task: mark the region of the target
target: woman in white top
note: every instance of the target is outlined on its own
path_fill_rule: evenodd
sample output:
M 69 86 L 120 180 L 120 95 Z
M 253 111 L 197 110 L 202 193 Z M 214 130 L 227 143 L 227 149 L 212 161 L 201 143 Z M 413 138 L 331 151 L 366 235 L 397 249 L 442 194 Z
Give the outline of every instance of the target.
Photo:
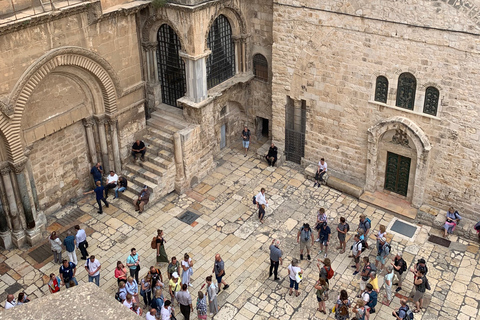
M 62 264 L 62 242 L 57 236 L 55 231 L 54 230 L 49 238 L 49 239 L 54 258 L 54 263 Z
M 296 258 L 292 258 L 292 262 L 288 267 L 289 274 L 290 280 L 290 284 L 289 295 L 292 295 L 293 291 L 293 288 L 295 288 L 295 296 L 299 296 L 300 293 L 299 293 L 298 289 L 299 283 L 296 278 L 298 274 L 302 274 L 303 272 L 299 266 L 298 268 L 298 261 Z
M 189 286 L 193 286 L 190 283 L 190 278 L 193 273 L 193 264 L 192 260 L 187 253 L 185 253 L 184 258 L 184 260 L 182 260 L 181 266 L 183 270 L 182 275 L 182 284 L 188 284 Z
M 128 293 L 126 296 L 126 298 L 123 303 L 123 305 L 130 309 L 132 308 L 133 304 L 134 303 L 132 294 Z
M 386 227 L 384 225 L 380 225 L 379 227 L 379 231 L 378 231 L 376 236 L 377 246 L 377 251 L 381 250 L 380 249 L 380 239 L 384 237 L 386 238 L 387 233 L 386 232 Z
M 257 208 L 259 209 L 258 214 L 259 219 L 262 224 L 265 214 L 265 208 L 268 207 L 268 202 L 265 197 L 265 188 L 261 188 L 261 189 L 260 193 L 256 195 L 255 199 L 256 199 Z

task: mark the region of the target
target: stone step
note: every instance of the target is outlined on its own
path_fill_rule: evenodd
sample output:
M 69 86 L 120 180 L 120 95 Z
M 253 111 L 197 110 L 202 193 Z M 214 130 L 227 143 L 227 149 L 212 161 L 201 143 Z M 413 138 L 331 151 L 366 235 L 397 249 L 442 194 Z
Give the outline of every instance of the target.
M 147 127 L 147 129 L 150 135 L 155 137 L 157 138 L 173 144 L 173 136 L 171 133 L 161 130 L 151 127 Z
M 148 135 L 144 137 L 144 139 L 147 143 L 156 147 L 161 150 L 165 150 L 169 151 L 173 153 L 174 149 L 173 144 L 172 142 L 168 142 L 155 137 L 156 136 Z
M 169 114 L 161 112 L 156 111 L 151 114 L 151 118 L 162 120 L 166 123 L 172 125 L 170 126 L 175 127 L 178 129 L 182 129 L 188 126 L 190 124 L 184 120 L 183 116 L 180 118 L 176 116 Z
M 172 135 L 177 131 L 180 129 L 171 125 L 171 123 L 163 119 L 159 118 L 153 118 L 153 117 L 147 120 L 147 124 L 148 126 L 158 130 L 163 131 Z
M 119 197 L 124 200 L 130 203 L 131 203 L 137 198 L 137 194 L 129 190 L 127 186 L 127 190 L 126 190 L 122 193 L 123 192 L 119 193 Z
M 146 155 L 146 159 L 150 162 L 160 167 L 165 169 L 169 169 L 173 164 L 173 155 L 167 151 L 165 150 L 159 150 L 161 151 L 165 151 L 169 154 L 167 155 L 169 159 L 165 159 L 165 157 L 159 154 L 158 150 L 156 154 Z
M 125 166 L 129 173 L 129 174 L 133 174 L 135 176 L 141 177 L 155 184 L 158 184 L 159 180 L 161 177 L 160 175 L 149 171 L 147 169 L 136 164 L 135 164 L 130 163 Z
M 155 111 L 155 112 L 163 114 L 167 113 L 168 114 L 177 117 L 181 119 L 184 119 L 183 113 L 183 109 L 177 108 L 166 104 L 160 103 L 160 104 L 154 107 Z
M 166 174 L 167 170 L 167 168 L 164 168 L 153 163 L 149 161 L 145 161 L 140 163 L 141 167 L 142 167 L 149 172 L 150 172 L 159 176 L 162 177 Z

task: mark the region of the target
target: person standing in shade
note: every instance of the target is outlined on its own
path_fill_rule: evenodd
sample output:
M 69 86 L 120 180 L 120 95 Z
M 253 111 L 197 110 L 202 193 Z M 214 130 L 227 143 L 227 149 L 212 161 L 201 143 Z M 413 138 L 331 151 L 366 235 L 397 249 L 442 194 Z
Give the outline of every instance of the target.
M 280 280 L 280 278 L 278 278 L 278 270 L 279 264 L 283 264 L 282 255 L 282 251 L 283 250 L 279 249 L 280 241 L 275 239 L 273 239 L 271 244 L 269 248 L 270 250 L 270 262 L 269 277 L 273 276 L 272 275 L 272 270 L 274 275 L 274 280 Z
M 243 148 L 245 149 L 245 153 L 244 158 L 245 156 L 246 158 L 249 147 L 250 138 L 251 134 L 249 129 L 245 126 L 243 131 L 242 132 Z
M 128 182 L 126 178 L 122 176 L 122 177 L 119 178 L 118 181 L 117 187 L 115 189 L 115 195 L 113 199 L 115 199 L 119 198 L 119 194 L 117 193 L 122 192 L 122 193 L 126 190 L 128 183 Z
M 76 266 L 78 263 L 76 253 L 76 243 L 75 236 L 73 236 L 72 231 L 69 230 L 67 233 L 67 237 L 64 239 L 63 243 L 66 249 L 68 257 L 70 262 L 73 262 Z
M 165 241 L 164 236 L 163 230 L 157 230 L 156 247 L 157 245 L 156 252 L 156 258 L 157 264 L 163 262 L 169 263 L 168 257 L 166 253 L 164 244 L 166 243 L 166 239 Z
M 323 177 L 326 174 L 327 170 L 327 164 L 324 159 L 325 158 L 321 158 L 320 162 L 318 163 L 318 167 L 315 176 L 315 182 L 314 186 L 320 187 L 321 183 L 324 182 Z
M 109 176 L 108 174 L 106 183 L 107 181 L 105 188 L 105 199 L 109 198 L 108 197 L 108 193 L 110 189 L 114 189 L 117 188 L 118 179 L 118 175 L 112 170 L 111 169 Z
M 89 255 L 87 250 L 88 246 L 88 243 L 86 239 L 86 234 L 85 230 L 81 229 L 79 225 L 75 225 L 75 230 L 77 231 L 76 236 L 76 244 L 80 251 L 82 255 L 81 260 L 86 260 Z
M 146 159 L 144 158 L 146 151 L 146 147 L 143 141 L 139 140 L 135 140 L 137 141 L 132 145 L 131 153 L 135 162 L 137 159 L 138 154 L 142 155 L 141 156 L 141 161 L 143 161 Z
M 135 279 L 138 284 L 138 274 L 140 270 L 140 260 L 135 248 L 131 248 L 131 253 L 127 258 L 126 264 L 128 268 L 129 266 L 130 271 L 130 275 L 135 278 Z
M 62 244 L 61 240 L 57 237 L 57 235 L 55 231 L 53 231 L 50 236 L 49 239 L 50 244 L 54 259 L 54 263 L 59 264 L 63 263 L 62 262 Z
M 138 198 L 133 201 L 133 203 L 135 207 L 135 211 L 138 211 L 139 214 L 143 213 L 144 207 L 147 203 L 148 205 L 150 193 L 147 185 L 144 185 L 142 190 L 139 195 Z
M 85 264 L 85 268 L 88 274 L 88 282 L 93 282 L 98 286 L 99 286 L 100 272 L 101 266 L 100 262 L 96 259 L 94 255 L 91 255 Z
M 95 193 L 96 195 L 96 200 L 99 207 L 99 211 L 97 213 L 101 214 L 103 213 L 102 206 L 101 202 L 104 201 L 103 202 L 108 209 L 109 205 L 104 196 L 104 192 L 105 188 L 101 185 L 101 181 L 96 181 L 96 187 L 95 189 L 84 193 L 84 195 Z
M 100 184 L 102 181 L 103 169 L 100 162 L 99 162 L 94 166 L 92 167 L 90 173 L 91 173 L 94 180 L 94 185 L 96 186 L 97 181 L 100 181 Z
M 185 320 L 189 320 L 190 318 L 190 313 L 193 312 L 192 299 L 190 294 L 187 290 L 188 287 L 186 283 L 182 284 L 182 289 L 176 293 L 176 298 L 180 306 L 180 310 Z
M 218 313 L 219 309 L 217 299 L 217 288 L 213 282 L 212 280 L 212 276 L 207 276 L 206 278 L 207 286 L 207 290 L 205 294 L 206 295 L 208 296 L 210 317 L 211 316 Z
M 278 149 L 277 148 L 274 144 L 273 141 L 265 157 L 269 165 L 270 166 L 274 167 L 277 160 Z
M 224 263 L 220 256 L 220 254 L 216 254 L 215 257 L 214 267 L 211 273 L 215 273 L 215 275 L 218 285 L 218 294 L 221 290 L 221 284 L 224 284 L 224 290 L 228 289 L 229 285 L 223 280 L 223 278 L 225 274 L 225 268 Z

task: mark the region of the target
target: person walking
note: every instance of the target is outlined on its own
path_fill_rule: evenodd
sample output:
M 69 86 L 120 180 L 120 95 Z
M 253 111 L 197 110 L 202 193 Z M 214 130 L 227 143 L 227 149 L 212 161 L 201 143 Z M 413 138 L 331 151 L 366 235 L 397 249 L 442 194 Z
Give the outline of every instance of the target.
M 205 294 L 206 295 L 208 296 L 210 317 L 211 316 L 216 315 L 219 310 L 217 299 L 217 289 L 218 289 L 215 285 L 212 280 L 212 276 L 207 276 L 206 278 L 207 286 L 207 290 Z
M 76 239 L 74 235 L 73 236 L 72 231 L 68 230 L 70 231 L 67 231 L 67 237 L 64 239 L 63 244 L 65 246 L 67 254 L 69 261 L 74 263 L 76 266 L 78 263 L 76 252 Z
M 279 240 L 273 239 L 271 244 L 269 248 L 270 250 L 270 260 L 269 279 L 272 275 L 272 271 L 274 275 L 274 280 L 279 280 L 278 275 L 278 270 L 279 264 L 283 264 L 282 255 L 282 250 L 279 248 L 280 242 Z
M 396 276 L 398 280 L 398 282 L 393 284 L 398 286 L 395 291 L 398 292 L 402 289 L 403 277 L 403 273 L 408 270 L 407 269 L 407 265 L 406 261 L 402 258 L 402 253 L 398 251 L 396 255 L 393 259 L 393 263 L 392 261 L 391 264 L 394 270 L 394 276 Z
M 96 285 L 99 286 L 100 274 L 101 265 L 99 261 L 95 258 L 95 255 L 91 255 L 85 264 L 85 268 L 88 274 L 88 282 L 95 282 Z
M 245 149 L 245 153 L 244 158 L 245 156 L 246 158 L 249 147 L 250 138 L 251 134 L 249 128 L 248 130 L 247 126 L 244 126 L 244 130 L 242 132 L 242 136 L 243 148 Z
M 192 260 L 186 252 L 184 255 L 184 261 L 183 259 L 181 264 L 182 270 L 182 284 L 185 284 L 189 286 L 194 286 L 190 284 L 190 278 L 193 273 L 193 262 Z
M 258 217 L 261 223 L 263 223 L 263 221 L 265 214 L 265 210 L 267 206 L 268 208 L 268 200 L 266 200 L 265 193 L 266 192 L 265 188 L 261 188 L 261 190 L 255 197 L 257 207 L 259 211 L 258 212 Z
M 202 291 L 198 291 L 197 298 L 196 306 L 197 314 L 199 320 L 206 320 L 207 318 L 207 309 L 206 298 Z
M 318 306 L 317 311 L 322 312 L 320 313 L 326 314 L 325 301 L 328 300 L 328 295 L 327 293 L 329 289 L 329 287 L 327 283 L 324 278 L 319 278 L 314 287 L 317 290 L 316 293 L 318 304 Z
M 137 253 L 135 248 L 131 248 L 131 253 L 127 258 L 126 264 L 128 268 L 129 267 L 131 276 L 134 277 L 138 284 L 138 276 L 140 269 L 140 261 L 138 253 Z
M 351 303 L 348 297 L 346 290 L 341 290 L 340 294 L 336 302 L 335 307 L 335 319 L 338 320 L 348 320 L 350 315 L 349 312 L 349 308 L 351 307 Z
M 293 287 L 295 290 L 295 296 L 299 296 L 300 294 L 298 290 L 299 286 L 299 282 L 301 281 L 302 273 L 303 273 L 302 269 L 298 266 L 298 260 L 295 258 L 293 258 L 291 263 L 288 267 L 290 283 L 289 286 L 289 295 L 291 296 L 293 292 Z M 299 278 L 297 282 L 297 277 L 299 277 Z
M 102 205 L 102 200 L 103 202 L 108 209 L 109 205 L 104 196 L 104 192 L 105 188 L 101 185 L 101 181 L 96 181 L 96 185 L 95 189 L 92 190 L 87 192 L 84 192 L 84 195 L 95 193 L 96 195 L 96 200 L 99 207 L 99 210 L 96 212 L 100 214 L 104 213 L 103 212 Z
M 392 265 L 388 265 L 390 266 L 387 266 L 387 272 L 384 277 L 384 285 L 386 293 L 383 298 L 387 299 L 382 303 L 385 305 L 389 306 L 391 302 L 392 298 L 392 286 L 394 273 L 394 269 Z
M 314 242 L 313 236 L 312 235 L 312 231 L 308 223 L 304 223 L 302 227 L 300 229 L 297 234 L 297 241 L 300 245 L 300 260 L 303 260 L 303 254 L 305 247 L 307 251 L 307 260 L 311 260 L 310 252 L 310 248 L 313 246 Z
M 82 255 L 81 260 L 86 260 L 89 255 L 87 250 L 88 246 L 88 243 L 86 239 L 86 233 L 84 229 L 81 229 L 79 225 L 75 225 L 76 235 L 76 245 L 79 249 Z
M 338 237 L 340 245 L 336 248 L 337 250 L 341 249 L 341 254 L 345 253 L 346 249 L 346 235 L 349 231 L 350 228 L 344 217 L 340 217 L 340 222 L 337 227 Z
M 169 262 L 168 257 L 166 253 L 164 244 L 167 242 L 164 238 L 164 235 L 163 230 L 158 229 L 160 230 L 157 230 L 156 247 L 156 258 L 157 264 L 163 262 Z
M 116 267 L 114 272 L 114 276 L 117 280 L 117 282 L 119 285 L 121 281 L 126 282 L 127 280 L 127 270 L 123 263 L 121 261 L 117 261 L 117 267 Z
M 62 262 L 62 244 L 61 240 L 57 237 L 57 235 L 55 231 L 53 231 L 50 236 L 49 239 L 50 244 L 54 259 L 54 263 L 59 264 L 63 263 Z
M 189 320 L 191 312 L 193 312 L 192 299 L 190 294 L 187 289 L 188 289 L 188 285 L 186 283 L 182 284 L 182 289 L 176 293 L 176 298 L 179 303 L 180 307 L 180 311 L 184 317 L 185 320 Z
M 380 271 L 383 271 L 385 266 L 386 260 L 386 259 L 390 253 L 390 246 L 387 242 L 387 240 L 384 236 L 379 239 L 378 249 L 375 266 L 376 266 L 377 270 L 380 268 Z
M 212 273 L 215 273 L 215 275 L 218 285 L 218 294 L 221 290 L 221 284 L 224 284 L 224 290 L 228 289 L 229 285 L 223 280 L 223 278 L 225 274 L 225 268 L 223 260 L 221 258 L 220 254 L 217 253 L 215 256 L 214 269 L 213 267 Z

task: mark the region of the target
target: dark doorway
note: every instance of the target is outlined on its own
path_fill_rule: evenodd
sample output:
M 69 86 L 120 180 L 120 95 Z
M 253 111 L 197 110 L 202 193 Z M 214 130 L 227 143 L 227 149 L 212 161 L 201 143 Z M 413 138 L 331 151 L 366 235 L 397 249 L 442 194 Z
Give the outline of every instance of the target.
M 387 160 L 385 176 L 385 183 L 384 187 L 385 189 L 401 195 L 403 196 L 407 196 L 408 189 L 409 175 L 411 159 L 391 152 L 387 152 Z
M 258 139 L 261 139 L 262 137 L 267 138 L 269 137 L 269 120 L 264 118 L 258 117 L 257 116 L 256 125 L 256 134 Z
M 269 120 L 264 118 L 262 118 L 262 129 L 261 133 L 263 137 L 267 137 L 268 139 L 269 133 Z
M 303 156 L 304 158 L 306 122 L 306 100 L 297 101 L 295 101 L 287 96 L 287 101 L 285 111 L 285 144 L 286 160 L 300 164 Z

